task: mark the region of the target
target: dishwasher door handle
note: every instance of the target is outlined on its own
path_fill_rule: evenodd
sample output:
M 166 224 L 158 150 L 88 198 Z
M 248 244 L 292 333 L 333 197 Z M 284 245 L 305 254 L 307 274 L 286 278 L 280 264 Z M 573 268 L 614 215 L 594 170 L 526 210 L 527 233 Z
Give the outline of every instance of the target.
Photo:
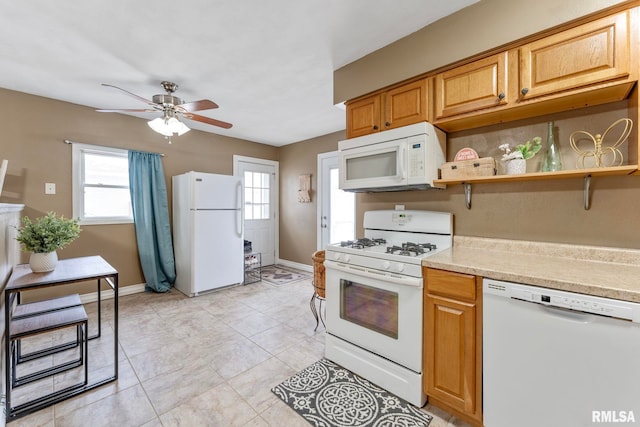
M 542 310 L 549 315 L 559 318 L 579 323 L 593 323 L 596 315 L 590 313 L 582 312 L 544 304 L 532 303 L 539 306 L 541 310 Z

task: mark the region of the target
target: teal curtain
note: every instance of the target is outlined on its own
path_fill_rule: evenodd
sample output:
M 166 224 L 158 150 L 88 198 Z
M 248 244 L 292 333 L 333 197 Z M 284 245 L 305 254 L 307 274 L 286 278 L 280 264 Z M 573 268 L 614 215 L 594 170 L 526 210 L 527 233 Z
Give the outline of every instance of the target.
M 165 179 L 160 154 L 135 151 L 128 151 L 129 167 L 129 177 L 131 197 L 138 250 L 141 264 L 146 283 L 146 290 L 157 292 L 167 292 L 173 285 L 176 279 L 175 264 L 168 209 L 168 200 Z

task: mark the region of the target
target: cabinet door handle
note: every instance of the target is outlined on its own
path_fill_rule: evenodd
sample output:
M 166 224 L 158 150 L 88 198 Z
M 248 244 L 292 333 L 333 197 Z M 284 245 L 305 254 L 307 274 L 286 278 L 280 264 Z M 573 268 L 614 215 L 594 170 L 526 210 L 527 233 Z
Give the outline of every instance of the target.
M 378 126 L 376 125 L 374 125 L 373 128 L 374 130 L 378 130 Z
M 498 98 L 500 101 L 504 100 L 506 96 L 505 95 L 504 93 L 500 93 L 498 96 Z
M 527 88 L 523 88 L 521 91 L 522 95 L 526 95 L 528 93 L 529 89 Z
M 390 122 L 385 122 L 385 126 L 388 127 L 390 126 Z

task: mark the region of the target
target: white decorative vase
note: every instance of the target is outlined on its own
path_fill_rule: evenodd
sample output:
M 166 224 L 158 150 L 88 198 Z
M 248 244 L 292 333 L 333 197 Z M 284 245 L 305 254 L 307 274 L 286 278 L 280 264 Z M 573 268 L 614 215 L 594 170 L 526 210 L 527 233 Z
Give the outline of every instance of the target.
M 58 262 L 57 251 L 46 253 L 32 253 L 30 257 L 29 263 L 31 268 L 33 272 L 46 272 L 53 271 L 57 265 Z
M 507 175 L 522 174 L 526 173 L 526 160 L 522 158 L 517 158 L 509 160 L 505 163 L 505 170 Z

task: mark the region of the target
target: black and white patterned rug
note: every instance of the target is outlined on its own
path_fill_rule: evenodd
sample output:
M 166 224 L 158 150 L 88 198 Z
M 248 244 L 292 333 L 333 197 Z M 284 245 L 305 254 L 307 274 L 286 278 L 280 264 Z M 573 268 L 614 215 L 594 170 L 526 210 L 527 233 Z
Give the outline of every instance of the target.
M 323 358 L 272 389 L 272 391 L 290 407 L 315 427 L 427 427 L 432 420 L 431 416 L 392 394 L 330 361 Z

